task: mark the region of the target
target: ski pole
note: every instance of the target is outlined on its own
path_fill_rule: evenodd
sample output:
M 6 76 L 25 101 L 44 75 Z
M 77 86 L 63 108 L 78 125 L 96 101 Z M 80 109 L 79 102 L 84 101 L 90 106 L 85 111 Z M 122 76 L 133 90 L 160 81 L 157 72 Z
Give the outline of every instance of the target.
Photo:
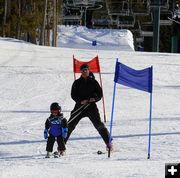
M 86 105 L 83 105 L 81 106 L 71 114 L 71 116 L 75 114 L 76 113 Z
M 69 122 L 68 120 L 68 125 L 70 123 L 82 113 L 90 104 L 89 102 L 79 113 L 78 111 L 78 115 L 77 113 Z M 83 104 L 83 106 L 84 106 L 84 105 Z

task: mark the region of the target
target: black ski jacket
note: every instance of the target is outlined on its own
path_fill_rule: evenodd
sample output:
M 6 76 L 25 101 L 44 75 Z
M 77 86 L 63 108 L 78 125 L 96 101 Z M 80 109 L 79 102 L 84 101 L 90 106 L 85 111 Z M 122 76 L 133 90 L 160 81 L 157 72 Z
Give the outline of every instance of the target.
M 72 98 L 76 103 L 77 104 L 81 104 L 79 103 L 83 100 L 89 100 L 91 98 L 95 98 L 95 100 L 96 102 L 100 100 L 101 100 L 102 96 L 102 89 L 99 84 L 94 78 L 88 77 L 85 79 L 81 76 L 79 79 L 75 80 L 72 86 L 71 92 L 71 96 Z

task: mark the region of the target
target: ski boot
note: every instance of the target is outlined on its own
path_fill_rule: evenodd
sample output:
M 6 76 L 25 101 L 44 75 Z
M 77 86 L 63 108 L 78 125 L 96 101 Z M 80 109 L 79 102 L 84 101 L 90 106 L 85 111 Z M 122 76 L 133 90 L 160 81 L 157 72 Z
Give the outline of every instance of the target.
M 45 157 L 46 158 L 48 158 L 52 157 L 52 152 L 47 152 L 47 153 Z
M 111 151 L 113 151 L 113 144 L 111 140 L 110 152 Z M 109 151 L 109 142 L 106 146 L 106 150 Z
M 60 156 L 65 156 L 66 154 L 64 150 L 61 150 L 60 152 Z
M 53 155 L 54 155 L 54 158 L 59 158 L 60 156 L 60 155 L 59 151 L 55 151 Z

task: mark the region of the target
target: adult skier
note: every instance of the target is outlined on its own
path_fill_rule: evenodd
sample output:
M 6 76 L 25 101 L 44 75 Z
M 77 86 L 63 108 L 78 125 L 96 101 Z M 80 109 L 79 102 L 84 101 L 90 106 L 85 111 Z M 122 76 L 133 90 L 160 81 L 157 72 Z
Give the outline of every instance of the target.
M 68 133 L 66 138 L 65 139 L 65 143 L 66 143 L 70 136 L 72 132 L 81 119 L 85 117 L 88 117 L 105 142 L 107 148 L 108 148 L 109 142 L 109 132 L 102 121 L 101 120 L 99 112 L 96 103 L 97 102 L 102 99 L 102 90 L 99 84 L 95 78 L 89 76 L 90 70 L 89 72 L 90 68 L 87 64 L 83 64 L 80 68 L 81 72 L 81 76 L 79 79 L 75 80 L 72 86 L 71 92 L 71 96 L 72 98 L 76 103 L 74 109 L 72 110 L 70 118 L 68 122 Z M 112 152 L 113 148 L 112 143 L 110 149 Z

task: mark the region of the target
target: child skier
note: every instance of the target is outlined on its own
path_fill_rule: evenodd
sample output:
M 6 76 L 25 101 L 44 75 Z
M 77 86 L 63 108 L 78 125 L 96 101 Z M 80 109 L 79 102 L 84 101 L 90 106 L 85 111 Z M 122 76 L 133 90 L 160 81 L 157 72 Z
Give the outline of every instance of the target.
M 47 144 L 46 149 L 47 153 L 46 158 L 50 158 L 52 155 L 53 148 L 56 138 L 58 145 L 58 152 L 57 157 L 59 156 L 63 156 L 65 153 L 66 148 L 65 147 L 64 138 L 66 138 L 68 130 L 67 125 L 67 120 L 64 118 L 62 113 L 61 112 L 61 108 L 58 103 L 52 103 L 50 107 L 51 114 L 49 118 L 48 117 L 45 123 L 44 138 L 47 139 Z

